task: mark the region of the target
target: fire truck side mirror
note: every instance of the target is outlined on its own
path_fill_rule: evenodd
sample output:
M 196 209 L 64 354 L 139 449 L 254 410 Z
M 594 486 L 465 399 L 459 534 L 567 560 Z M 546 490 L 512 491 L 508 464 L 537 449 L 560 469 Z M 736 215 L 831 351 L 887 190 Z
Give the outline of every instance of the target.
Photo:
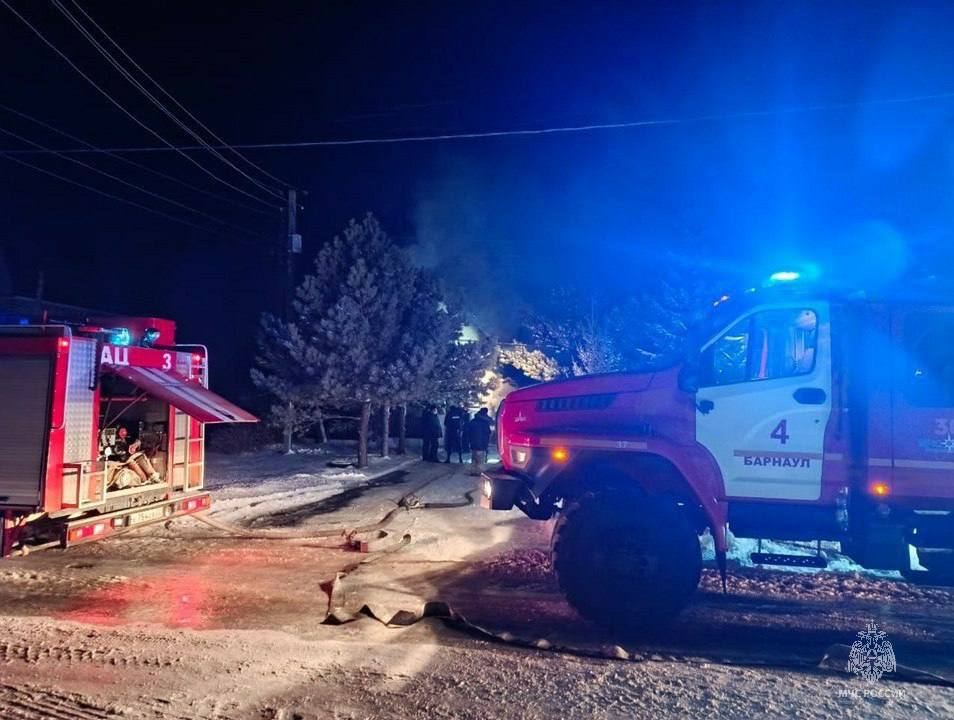
M 678 377 L 678 385 L 680 389 L 688 393 L 695 393 L 699 388 L 699 368 L 692 360 L 688 360 L 680 369 Z

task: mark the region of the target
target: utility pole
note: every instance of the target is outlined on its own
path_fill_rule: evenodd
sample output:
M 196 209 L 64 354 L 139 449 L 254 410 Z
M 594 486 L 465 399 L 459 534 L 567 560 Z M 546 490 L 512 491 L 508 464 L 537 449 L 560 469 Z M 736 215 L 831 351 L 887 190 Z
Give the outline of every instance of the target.
M 302 239 L 297 227 L 297 217 L 298 205 L 296 189 L 289 188 L 287 192 L 287 231 L 284 244 L 285 268 L 283 308 L 286 321 L 291 320 L 292 301 L 294 297 L 295 279 L 295 266 L 296 256 L 302 252 Z
M 298 204 L 297 199 L 297 190 L 290 187 L 287 191 L 287 207 L 286 212 L 287 226 L 283 246 L 284 261 L 282 309 L 285 322 L 291 322 L 293 318 L 292 302 L 294 297 L 295 279 L 295 260 L 302 250 L 301 236 L 298 232 L 297 221 Z M 291 419 L 294 414 L 293 402 L 289 401 L 287 408 L 288 417 L 284 429 L 286 452 L 293 452 L 294 425 Z

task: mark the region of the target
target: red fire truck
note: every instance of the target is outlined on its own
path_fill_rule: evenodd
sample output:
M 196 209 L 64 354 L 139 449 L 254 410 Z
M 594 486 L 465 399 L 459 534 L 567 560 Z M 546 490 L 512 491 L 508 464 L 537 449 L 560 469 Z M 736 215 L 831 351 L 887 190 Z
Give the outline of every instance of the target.
M 205 423 L 253 422 L 257 419 L 208 389 L 208 354 L 204 346 L 177 345 L 174 322 L 157 318 L 84 316 L 81 320 L 51 320 L 49 311 L 38 303 L 19 302 L 19 312 L 6 313 L 0 331 L 0 511 L 3 521 L 0 557 L 19 549 L 56 541 L 64 547 L 109 536 L 128 529 L 207 509 L 211 498 L 203 489 Z
M 536 520 L 555 517 L 552 561 L 567 599 L 583 616 L 636 629 L 671 618 L 689 602 L 701 575 L 700 535 L 710 533 L 724 582 L 731 538 L 840 542 L 841 551 L 866 568 L 895 570 L 930 582 L 951 578 L 954 541 L 954 308 L 914 296 L 883 299 L 775 287 L 717 300 L 710 317 L 692 332 L 686 354 L 650 372 L 597 375 L 550 382 L 511 392 L 498 413 L 498 443 L 503 468 L 483 475 L 482 505 L 499 511 L 517 507 Z M 758 564 L 827 566 L 825 553 L 803 554 L 794 549 L 783 553 L 752 553 Z

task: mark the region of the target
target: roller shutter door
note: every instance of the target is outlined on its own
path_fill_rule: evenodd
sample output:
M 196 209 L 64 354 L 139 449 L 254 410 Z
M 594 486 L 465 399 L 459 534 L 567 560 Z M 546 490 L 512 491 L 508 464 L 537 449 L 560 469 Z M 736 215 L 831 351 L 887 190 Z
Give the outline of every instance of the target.
M 34 507 L 39 505 L 48 439 L 51 380 L 51 362 L 49 356 L 0 356 L 0 505 L 25 506 Z

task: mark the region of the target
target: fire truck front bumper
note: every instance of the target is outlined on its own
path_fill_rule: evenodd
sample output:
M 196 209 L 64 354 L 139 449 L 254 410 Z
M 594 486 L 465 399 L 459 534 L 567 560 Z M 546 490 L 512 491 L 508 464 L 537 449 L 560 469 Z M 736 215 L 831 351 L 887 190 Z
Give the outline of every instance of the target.
M 525 477 L 505 470 L 500 469 L 484 471 L 480 477 L 480 507 L 491 510 L 511 510 L 515 506 L 532 519 L 545 520 L 551 518 L 554 510 L 550 507 L 541 505 L 531 490 L 529 481 Z
M 480 480 L 480 501 L 481 507 L 491 510 L 511 510 L 522 490 L 526 490 L 528 485 L 525 479 L 505 470 L 490 470 L 482 473 Z

